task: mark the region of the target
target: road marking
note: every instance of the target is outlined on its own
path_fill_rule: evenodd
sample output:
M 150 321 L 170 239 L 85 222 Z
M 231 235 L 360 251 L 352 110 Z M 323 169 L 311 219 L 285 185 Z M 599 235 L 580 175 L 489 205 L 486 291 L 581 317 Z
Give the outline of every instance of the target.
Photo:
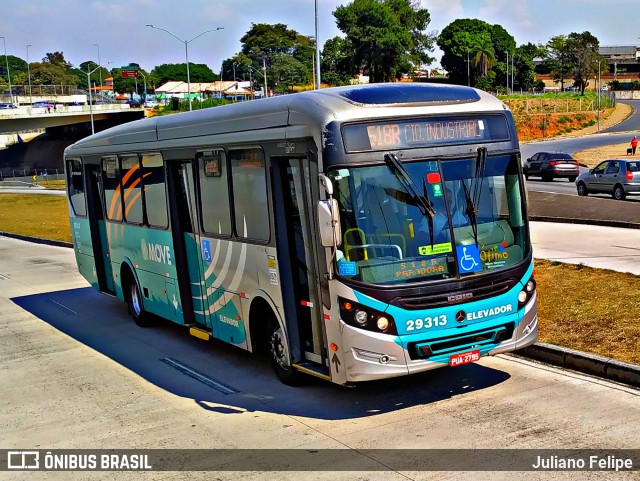
M 50 298 L 48 300 L 63 309 L 73 314 L 75 314 L 77 315 L 78 313 L 58 302 Z
M 0 280 L 8 280 L 9 278 L 1 274 L 0 275 Z
M 184 374 L 222 393 L 227 395 L 230 394 L 238 393 L 239 391 L 220 382 L 215 380 L 191 367 L 179 361 L 172 358 L 163 358 L 159 360 L 173 367 Z

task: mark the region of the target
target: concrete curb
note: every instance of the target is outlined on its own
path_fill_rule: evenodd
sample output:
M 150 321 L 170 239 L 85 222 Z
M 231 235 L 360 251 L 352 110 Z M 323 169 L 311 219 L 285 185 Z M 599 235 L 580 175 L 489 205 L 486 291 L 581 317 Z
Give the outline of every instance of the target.
M 0 232 L 0 236 L 2 236 L 35 243 L 48 245 L 60 247 L 73 248 L 73 244 L 68 242 L 40 238 L 1 231 Z
M 510 355 L 523 357 L 602 378 L 640 388 L 640 366 L 596 355 L 544 343 L 536 343 Z
M 572 224 L 579 224 L 621 228 L 640 229 L 640 223 L 629 222 L 625 221 L 607 220 L 579 219 L 574 219 L 558 217 L 544 216 L 528 216 L 529 221 L 550 222 Z

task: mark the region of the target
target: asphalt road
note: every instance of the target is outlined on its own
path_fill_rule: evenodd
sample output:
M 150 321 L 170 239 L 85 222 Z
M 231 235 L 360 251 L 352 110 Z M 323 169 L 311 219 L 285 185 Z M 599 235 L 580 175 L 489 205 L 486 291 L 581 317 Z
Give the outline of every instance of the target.
M 290 388 L 277 381 L 266 361 L 221 343 L 206 343 L 189 336 L 181 327 L 167 324 L 145 330 L 134 325 L 121 302 L 93 291 L 76 272 L 72 250 L 0 238 L 0 407 L 0 436 L 3 448 L 77 449 L 82 448 L 227 448 L 230 463 L 237 448 L 340 448 L 356 454 L 370 448 L 420 449 L 435 448 L 552 448 L 636 448 L 640 443 L 640 391 L 619 385 L 510 356 L 487 357 L 475 364 L 386 381 L 366 383 L 350 390 L 311 378 L 303 387 Z M 436 473 L 416 473 L 410 468 L 373 473 L 327 472 L 334 469 L 352 469 L 347 465 L 325 464 L 310 472 L 268 473 L 249 472 L 185 473 L 146 473 L 142 479 L 329 479 L 333 480 L 372 479 L 388 480 L 431 479 Z M 510 480 L 514 479 L 559 480 L 603 479 L 612 473 L 561 472 L 529 473 L 484 473 L 478 479 Z M 167 360 L 178 361 L 233 390 L 226 394 L 175 369 Z M 469 475 L 462 472 L 437 473 L 438 479 L 459 481 Z M 86 479 L 123 479 L 123 473 L 103 473 Z M 57 471 L 37 479 L 70 479 L 70 474 Z M 637 473 L 616 473 L 615 480 L 637 479 Z M 382 470 L 382 461 L 374 457 L 364 459 Z M 20 479 L 24 477 L 5 472 L 2 479 Z

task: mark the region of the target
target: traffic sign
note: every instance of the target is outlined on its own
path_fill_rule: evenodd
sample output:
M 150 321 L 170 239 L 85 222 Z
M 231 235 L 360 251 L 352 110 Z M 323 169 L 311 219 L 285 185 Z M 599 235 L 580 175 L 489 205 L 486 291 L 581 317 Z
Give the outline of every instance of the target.
M 138 78 L 139 74 L 138 70 L 122 70 L 121 73 L 122 78 Z

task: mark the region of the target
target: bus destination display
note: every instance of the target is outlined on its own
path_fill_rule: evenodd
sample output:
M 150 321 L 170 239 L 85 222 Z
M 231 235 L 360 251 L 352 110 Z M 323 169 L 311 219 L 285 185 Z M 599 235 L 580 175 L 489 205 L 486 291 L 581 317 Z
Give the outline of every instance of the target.
M 347 152 L 386 150 L 422 147 L 428 146 L 461 144 L 501 140 L 508 140 L 509 136 L 505 118 L 500 116 L 487 116 L 482 118 L 439 118 L 416 120 L 405 120 L 400 122 L 390 123 L 379 122 L 367 124 L 348 125 L 343 128 L 343 136 Z

